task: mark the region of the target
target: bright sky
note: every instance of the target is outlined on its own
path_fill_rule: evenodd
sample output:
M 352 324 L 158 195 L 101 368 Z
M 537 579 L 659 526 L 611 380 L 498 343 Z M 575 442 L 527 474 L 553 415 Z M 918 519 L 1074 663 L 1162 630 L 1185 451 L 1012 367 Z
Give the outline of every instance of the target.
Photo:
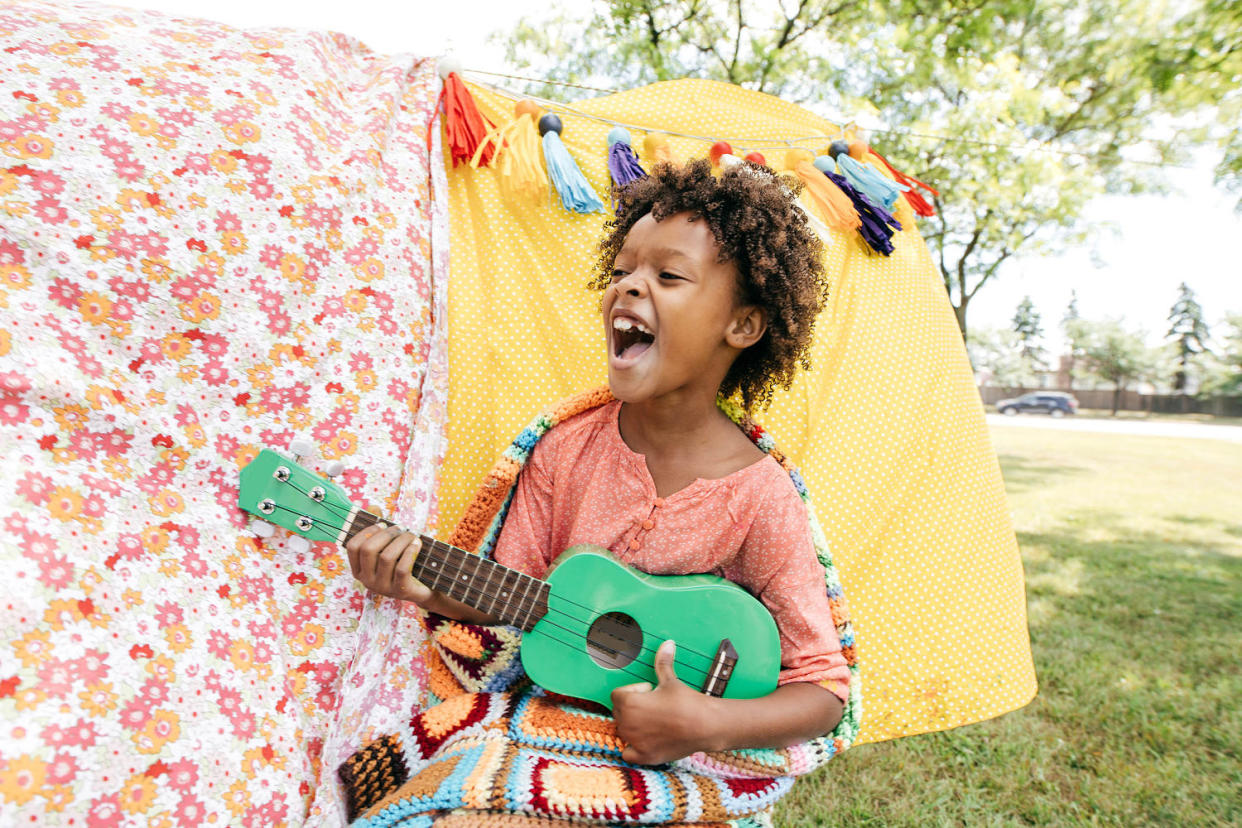
M 1117 224 L 1116 236 L 1105 232 L 1095 246 L 1095 265 L 1090 248 L 1071 250 L 1058 257 L 1017 259 L 1003 267 L 996 280 L 980 290 L 968 312 L 970 327 L 1008 326 L 1018 303 L 1030 294 L 1054 348 L 1057 325 L 1076 287 L 1080 314 L 1088 318 L 1121 317 L 1130 328 L 1145 329 L 1154 343 L 1167 331 L 1166 317 L 1183 280 L 1193 289 L 1211 327 L 1220 321 L 1226 311 L 1242 312 L 1242 263 L 1228 248 L 1228 239 L 1242 239 L 1242 217 L 1232 212 L 1233 201 L 1211 184 L 1210 164 L 1201 163 L 1194 169 L 1169 171 L 1181 194 L 1170 196 L 1112 197 L 1099 200 L 1087 214 L 1090 219 Z M 507 29 L 523 16 L 539 18 L 553 5 L 545 0 L 472 0 L 453 2 L 361 0 L 128 0 L 128 4 L 179 15 L 205 17 L 244 27 L 276 25 L 312 29 L 331 29 L 353 35 L 378 52 L 436 55 L 452 51 L 465 68 L 507 72 L 502 50 L 486 42 L 490 33 Z

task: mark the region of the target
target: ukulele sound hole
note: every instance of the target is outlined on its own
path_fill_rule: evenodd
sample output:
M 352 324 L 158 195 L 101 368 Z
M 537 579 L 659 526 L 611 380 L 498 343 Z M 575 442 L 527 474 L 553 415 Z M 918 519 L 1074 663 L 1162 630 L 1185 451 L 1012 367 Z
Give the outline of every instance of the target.
M 586 647 L 589 656 L 600 666 L 605 668 L 622 669 L 635 660 L 641 651 L 642 643 L 642 630 L 631 616 L 618 612 L 611 612 L 597 618 L 592 624 L 588 632 Z

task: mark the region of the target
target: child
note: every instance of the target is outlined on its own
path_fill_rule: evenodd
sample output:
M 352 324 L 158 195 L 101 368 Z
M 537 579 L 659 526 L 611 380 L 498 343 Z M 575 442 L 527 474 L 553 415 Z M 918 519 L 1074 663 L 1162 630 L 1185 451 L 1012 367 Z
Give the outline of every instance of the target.
M 616 217 L 608 226 L 592 286 L 603 291 L 601 305 L 608 348 L 608 378 L 615 401 L 562 422 L 537 444 L 523 472 L 494 552 L 496 561 L 540 578 L 567 547 L 583 541 L 606 547 L 627 564 L 653 574 L 717 573 L 751 591 L 777 620 L 782 655 L 778 689 L 764 698 L 744 700 L 709 697 L 681 682 L 672 671 L 675 642 L 665 642 L 655 657 L 658 686 L 632 685 L 613 691 L 614 714 L 626 761 L 655 765 L 705 750 L 785 746 L 828 733 L 841 718 L 850 678 L 826 599 L 823 570 L 813 550 L 805 509 L 784 469 L 752 443 L 716 406 L 717 396 L 739 395 L 746 409 L 768 404 L 775 386 L 788 387 L 799 364 L 806 367 L 814 320 L 827 296 L 820 246 L 785 185 L 771 172 L 747 165 L 714 176 L 707 161 L 662 166 L 621 193 Z M 356 535 L 346 544 L 353 574 L 372 591 L 415 602 L 430 611 L 471 623 L 494 624 L 496 620 L 427 588 L 409 574 L 419 547 L 416 536 L 379 524 Z

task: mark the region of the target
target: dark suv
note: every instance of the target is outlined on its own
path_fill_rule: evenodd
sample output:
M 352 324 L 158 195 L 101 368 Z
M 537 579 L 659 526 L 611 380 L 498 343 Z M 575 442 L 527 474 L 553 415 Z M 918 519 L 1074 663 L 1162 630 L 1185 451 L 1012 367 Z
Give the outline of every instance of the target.
M 996 408 L 1001 414 L 1010 415 L 1015 415 L 1019 413 L 1046 413 L 1053 417 L 1061 417 L 1067 414 L 1075 414 L 1078 406 L 1077 400 L 1070 394 L 1063 392 L 1031 392 L 1017 398 L 1001 400 L 996 403 Z

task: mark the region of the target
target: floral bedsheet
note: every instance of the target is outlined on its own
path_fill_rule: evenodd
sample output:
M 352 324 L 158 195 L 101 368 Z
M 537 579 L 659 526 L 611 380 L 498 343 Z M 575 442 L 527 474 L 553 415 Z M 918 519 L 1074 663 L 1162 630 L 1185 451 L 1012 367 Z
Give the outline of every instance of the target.
M 365 740 L 410 715 L 400 703 L 422 683 L 418 621 L 361 593 L 336 547 L 322 542 L 299 554 L 283 534 L 259 540 L 237 507 L 237 471 L 262 447 L 284 448 L 296 434 L 311 438 L 322 461 L 343 461 L 341 483 L 352 497 L 416 526 L 435 522 L 435 473 L 442 456 L 447 390 L 445 307 L 447 228 L 436 130 L 428 130 L 439 83 L 430 61 L 377 55 L 344 35 L 279 29 L 252 30 L 86 3 L 17 1 L 0 6 L 0 548 L 5 585 L 0 609 L 0 824 L 337 825 L 342 819 L 333 769 Z

